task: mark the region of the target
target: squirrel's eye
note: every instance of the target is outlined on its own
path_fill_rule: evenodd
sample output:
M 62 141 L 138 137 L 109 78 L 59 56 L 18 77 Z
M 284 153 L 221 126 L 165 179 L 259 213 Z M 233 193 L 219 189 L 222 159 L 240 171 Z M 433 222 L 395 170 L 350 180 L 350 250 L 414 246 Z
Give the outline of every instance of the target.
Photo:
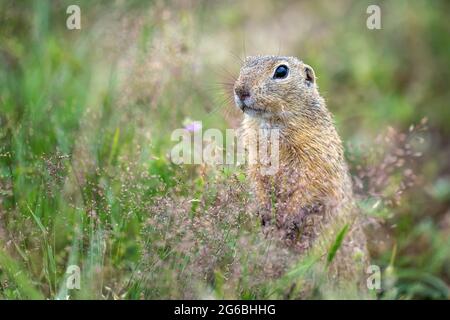
M 286 65 L 281 65 L 277 67 L 273 76 L 274 79 L 282 79 L 287 77 L 289 69 L 288 68 Z

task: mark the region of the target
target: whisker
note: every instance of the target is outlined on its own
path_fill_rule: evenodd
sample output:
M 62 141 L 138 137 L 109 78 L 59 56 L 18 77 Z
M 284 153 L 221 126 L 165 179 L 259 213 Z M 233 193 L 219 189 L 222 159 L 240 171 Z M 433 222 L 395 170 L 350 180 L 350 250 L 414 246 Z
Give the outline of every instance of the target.
M 244 63 L 244 60 L 236 54 L 231 51 L 230 50 L 230 54 L 235 58 L 242 64 Z
M 245 32 L 244 32 L 242 44 L 243 46 L 244 57 L 247 57 L 246 47 L 245 40 Z

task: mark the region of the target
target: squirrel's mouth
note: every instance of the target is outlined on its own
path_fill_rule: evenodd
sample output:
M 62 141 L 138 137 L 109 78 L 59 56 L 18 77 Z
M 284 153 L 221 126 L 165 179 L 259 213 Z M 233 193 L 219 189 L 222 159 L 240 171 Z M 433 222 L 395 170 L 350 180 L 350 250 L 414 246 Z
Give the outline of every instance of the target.
M 268 114 L 268 112 L 264 109 L 260 109 L 262 108 L 255 107 L 255 100 L 250 96 L 246 97 L 243 99 L 239 98 L 235 93 L 235 102 L 237 107 L 246 114 L 253 117 L 261 117 Z

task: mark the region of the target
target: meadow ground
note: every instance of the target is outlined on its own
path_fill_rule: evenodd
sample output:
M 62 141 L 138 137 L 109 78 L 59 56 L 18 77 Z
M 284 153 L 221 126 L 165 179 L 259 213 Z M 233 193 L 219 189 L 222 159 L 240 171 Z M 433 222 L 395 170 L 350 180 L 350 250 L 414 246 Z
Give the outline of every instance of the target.
M 450 90 L 450 36 L 449 3 L 445 1 L 396 1 L 379 3 L 382 10 L 382 30 L 368 30 L 366 25 L 368 1 L 311 2 L 245 1 L 102 2 L 80 1 L 82 30 L 66 29 L 66 9 L 73 1 L 0 1 L 0 299 L 66 298 L 111 299 L 209 298 L 262 299 L 297 298 L 303 287 L 313 282 L 316 287 L 309 298 L 356 297 L 354 291 L 334 292 L 315 278 L 314 260 L 298 257 L 275 238 L 264 236 L 254 212 L 244 168 L 197 165 L 175 166 L 167 156 L 174 144 L 169 135 L 193 120 L 202 121 L 204 128 L 238 128 L 241 116 L 233 106 L 230 87 L 245 55 L 280 54 L 297 56 L 315 68 L 321 92 L 335 117 L 337 128 L 344 141 L 360 209 L 366 217 L 372 260 L 382 271 L 382 290 L 368 293 L 366 297 L 388 299 L 448 299 L 450 295 L 450 141 Z M 67 267 L 75 265 L 81 269 L 80 291 L 67 289 Z

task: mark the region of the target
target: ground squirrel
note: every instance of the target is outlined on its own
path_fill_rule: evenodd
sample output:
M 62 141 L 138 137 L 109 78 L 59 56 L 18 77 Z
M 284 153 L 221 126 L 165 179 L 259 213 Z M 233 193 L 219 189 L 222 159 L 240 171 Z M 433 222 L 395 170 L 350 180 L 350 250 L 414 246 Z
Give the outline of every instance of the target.
M 335 128 L 333 119 L 318 91 L 315 74 L 311 67 L 294 57 L 274 56 L 256 56 L 246 58 L 234 87 L 235 103 L 245 113 L 242 127 L 244 136 L 250 145 L 258 145 L 258 141 L 249 132 L 279 129 L 279 169 L 275 175 L 261 175 L 259 163 L 249 165 L 249 177 L 253 184 L 261 215 L 264 224 L 275 222 L 278 227 L 286 231 L 286 238 L 298 249 L 303 252 L 315 247 L 318 241 L 324 246 L 319 250 L 326 250 L 337 234 L 347 225 L 348 231 L 335 259 L 340 266 L 336 268 L 344 273 L 355 272 L 353 260 L 364 261 L 366 254 L 365 238 L 358 222 L 358 214 L 354 204 L 351 180 L 345 160 L 342 142 Z M 324 237 L 319 241 L 320 236 Z

